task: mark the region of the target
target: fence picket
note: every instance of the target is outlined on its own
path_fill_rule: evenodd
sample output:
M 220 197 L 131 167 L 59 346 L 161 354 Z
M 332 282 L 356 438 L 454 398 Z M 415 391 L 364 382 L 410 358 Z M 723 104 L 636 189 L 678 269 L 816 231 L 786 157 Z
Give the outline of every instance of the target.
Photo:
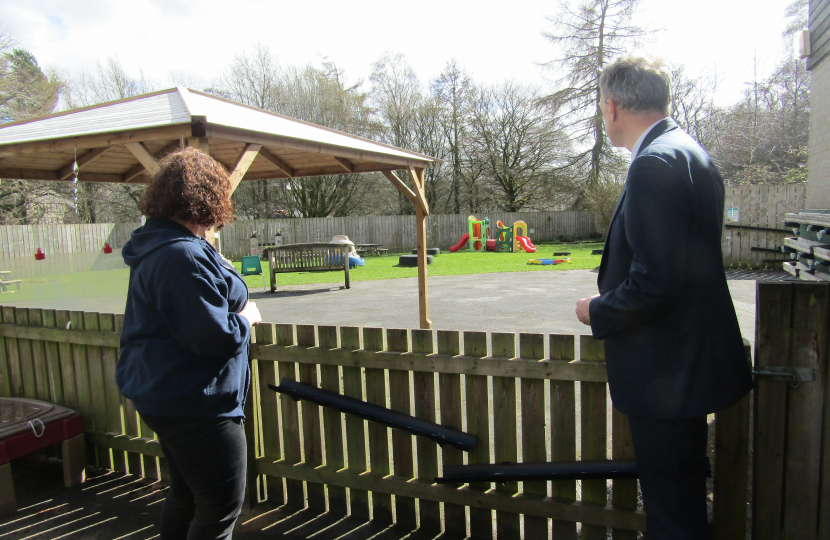
M 575 383 L 572 381 L 550 380 L 551 456 L 551 461 L 576 461 L 576 410 Z M 573 335 L 549 335 L 549 357 L 551 361 L 572 362 L 575 358 L 575 340 Z M 553 499 L 569 502 L 576 502 L 576 480 L 560 480 L 551 482 Z M 560 540 L 577 540 L 577 530 L 575 522 L 554 519 L 552 524 L 553 538 Z
M 457 374 L 439 373 L 440 424 L 460 431 L 463 427 L 462 396 L 461 376 Z M 450 503 L 444 503 L 444 514 L 445 528 L 448 534 L 466 536 L 467 531 L 466 522 L 466 514 L 464 506 Z M 453 356 L 460 355 L 460 333 L 456 331 L 437 331 L 437 338 L 438 354 Z M 443 466 L 457 466 L 463 464 L 463 454 L 461 450 L 445 446 L 441 450 L 441 459 Z
M 349 469 L 360 475 L 368 470 L 367 463 L 367 449 L 364 420 L 353 415 L 346 415 L 345 422 L 346 433 L 347 465 Z M 343 392 L 345 396 L 364 401 L 362 374 L 360 367 L 343 367 Z M 368 491 L 352 488 L 349 491 L 351 515 L 366 520 L 370 518 Z M 361 349 L 359 327 L 340 327 L 340 346 L 343 350 L 352 351 Z
M 331 408 L 325 406 L 322 412 L 325 455 L 326 466 L 340 470 L 345 466 L 344 451 L 344 435 L 342 427 L 342 413 Z M 320 387 L 325 390 L 340 394 L 340 375 L 338 366 L 320 366 Z M 328 510 L 341 515 L 345 515 L 347 511 L 347 504 L 346 489 L 339 486 L 328 486 Z M 318 326 L 318 341 L 320 349 L 338 349 L 338 328 L 333 326 Z
M 411 434 L 398 430 L 392 430 L 392 455 L 395 476 L 408 480 L 414 478 L 413 438 Z M 410 372 L 398 369 L 390 369 L 388 374 L 389 382 L 389 400 L 391 409 L 411 416 L 411 391 Z M 396 496 L 395 501 L 395 524 L 409 530 L 413 530 L 417 524 L 415 499 L 410 497 Z M 387 329 L 387 350 L 391 352 L 406 352 L 410 351 L 408 331 L 404 329 Z
M 279 400 L 281 412 L 284 459 L 286 463 L 292 464 L 301 463 L 301 443 L 298 402 L 284 394 L 279 394 Z M 306 504 L 304 493 L 303 482 L 298 480 L 286 479 L 286 504 L 295 508 L 304 508 Z M 294 326 L 289 324 L 275 324 L 277 344 L 288 346 L 295 345 Z M 279 361 L 278 368 L 280 379 L 298 380 L 295 363 L 291 362 Z
M 391 472 L 391 457 L 389 451 L 389 428 L 370 421 L 368 425 L 368 440 L 370 464 L 370 470 L 375 477 L 387 477 Z M 384 369 L 372 368 L 365 368 L 365 384 L 366 402 L 383 407 L 388 407 L 387 399 L 388 393 L 386 389 L 386 374 Z M 384 493 L 372 492 L 372 520 L 382 524 L 393 522 L 392 500 L 391 495 Z M 363 348 L 367 351 L 380 351 L 384 350 L 383 330 L 379 328 L 363 328 Z
M 415 417 L 432 422 L 437 422 L 435 401 L 436 399 L 435 374 L 430 372 L 413 372 L 413 378 Z M 438 474 L 438 446 L 434 441 L 421 437 L 416 437 L 416 442 L 418 478 L 422 481 L 431 483 Z M 420 500 L 418 509 L 419 519 L 419 531 L 436 534 L 442 531 L 440 504 L 434 501 Z M 412 330 L 412 354 L 428 355 L 433 354 L 433 332 L 429 330 Z
M 276 368 L 276 362 L 269 360 L 257 360 L 259 390 L 260 394 L 260 414 L 262 430 L 261 455 L 271 461 L 279 461 L 282 457 L 280 445 L 280 422 L 279 415 L 278 394 L 270 389 L 268 385 L 277 385 Z M 285 503 L 283 479 L 266 475 L 265 482 L 266 499 L 272 504 L 280 505 Z M 276 340 L 274 324 L 268 323 L 263 323 L 255 326 L 256 342 L 263 345 L 275 344 Z
M 467 430 L 478 437 L 477 444 L 468 454 L 468 464 L 485 464 L 492 463 L 491 456 L 490 395 L 487 376 L 477 375 L 466 375 L 465 380 L 465 402 L 466 408 Z M 493 512 L 488 509 L 474 507 L 470 509 L 470 535 L 475 538 L 492 538 L 494 533 L 493 526 Z M 468 331 L 463 333 L 464 343 L 464 356 L 483 359 L 487 356 L 487 334 L 483 332 L 472 332 Z M 486 482 L 470 483 L 470 491 L 487 491 L 492 487 L 492 483 Z
M 606 440 L 607 436 L 607 385 L 603 383 L 587 382 L 580 382 L 581 404 L 581 460 L 607 460 Z M 605 480 L 582 480 L 582 502 L 592 504 L 603 505 L 607 504 L 607 489 Z M 603 342 L 584 335 L 580 337 L 580 357 L 583 362 L 604 362 L 605 358 Z M 607 540 L 607 528 L 602 526 L 583 524 L 582 533 L 582 540 Z
M 545 381 L 541 379 L 533 379 L 523 378 L 521 382 L 521 402 L 522 462 L 531 463 L 547 462 L 545 418 Z M 532 362 L 537 362 L 545 358 L 544 349 L 544 335 L 521 333 L 519 337 L 519 361 Z M 549 519 L 531 516 L 524 516 L 524 538 L 547 538 L 549 529 Z M 523 482 L 523 492 L 542 497 L 546 496 L 548 492 L 548 482 L 541 481 Z
M 516 463 L 518 459 L 517 416 L 517 380 L 512 377 L 493 377 L 493 411 L 494 433 L 498 434 L 494 442 L 495 463 Z M 497 536 L 501 538 L 520 538 L 520 518 L 519 514 L 503 511 L 496 511 Z M 509 333 L 491 333 L 492 357 L 501 358 L 512 358 L 516 357 L 515 344 L 515 334 Z M 513 482 L 497 484 L 496 491 L 500 493 L 512 496 L 518 493 L 518 482 Z

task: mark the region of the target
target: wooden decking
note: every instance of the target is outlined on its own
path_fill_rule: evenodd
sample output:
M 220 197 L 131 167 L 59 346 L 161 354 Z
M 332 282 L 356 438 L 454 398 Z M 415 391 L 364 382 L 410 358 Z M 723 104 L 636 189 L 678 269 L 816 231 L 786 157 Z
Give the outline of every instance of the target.
M 34 456 L 13 461 L 16 490 L 20 508 L 16 514 L 0 521 L 0 540 L 149 540 L 159 537 L 158 520 L 167 489 L 163 483 L 105 470 L 91 471 L 86 483 L 67 489 L 62 485 L 62 469 L 59 461 Z M 233 538 L 243 540 L 303 539 L 326 540 L 396 540 L 405 538 L 415 540 L 437 538 L 432 534 L 422 534 L 402 528 L 351 517 L 336 516 L 283 506 L 276 508 L 263 504 L 242 515 L 237 523 Z M 461 540 L 459 536 L 443 535 L 436 537 L 445 540 Z

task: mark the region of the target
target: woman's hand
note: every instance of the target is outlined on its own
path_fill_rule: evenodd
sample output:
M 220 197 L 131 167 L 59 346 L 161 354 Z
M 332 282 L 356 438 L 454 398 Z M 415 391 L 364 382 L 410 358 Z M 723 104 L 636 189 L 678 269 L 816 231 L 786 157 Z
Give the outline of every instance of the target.
M 239 314 L 240 315 L 248 320 L 250 326 L 256 325 L 262 322 L 262 318 L 260 312 L 255 303 L 248 301 L 242 310 Z

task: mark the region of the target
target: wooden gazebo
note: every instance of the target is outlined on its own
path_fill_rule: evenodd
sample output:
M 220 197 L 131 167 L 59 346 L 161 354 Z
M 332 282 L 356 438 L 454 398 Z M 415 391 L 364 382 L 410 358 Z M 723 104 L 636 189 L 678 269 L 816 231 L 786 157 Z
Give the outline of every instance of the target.
M 79 167 L 78 182 L 145 183 L 158 171 L 158 159 L 174 149 L 189 146 L 201 149 L 225 165 L 230 172 L 234 190 L 242 181 L 370 172 L 382 172 L 403 195 L 414 204 L 416 211 L 420 324 L 422 330 L 431 328 L 428 311 L 425 219 L 429 212 L 424 189 L 424 170 L 435 158 L 369 140 L 180 87 L 0 126 L 0 178 L 57 181 L 75 180 L 74 163 Z M 404 171 L 411 181 L 411 186 L 393 172 Z

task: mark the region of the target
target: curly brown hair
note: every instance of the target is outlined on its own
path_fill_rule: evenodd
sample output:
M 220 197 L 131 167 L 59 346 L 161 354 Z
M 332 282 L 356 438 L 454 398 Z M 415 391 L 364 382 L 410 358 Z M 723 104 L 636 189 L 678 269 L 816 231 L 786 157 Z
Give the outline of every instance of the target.
M 230 179 L 224 166 L 206 154 L 196 149 L 189 147 L 170 154 L 160 161 L 161 170 L 148 186 L 139 204 L 139 208 L 145 216 L 155 218 L 174 218 L 208 227 L 214 226 L 218 229 L 234 219 L 234 210 L 230 199 L 231 191 Z

